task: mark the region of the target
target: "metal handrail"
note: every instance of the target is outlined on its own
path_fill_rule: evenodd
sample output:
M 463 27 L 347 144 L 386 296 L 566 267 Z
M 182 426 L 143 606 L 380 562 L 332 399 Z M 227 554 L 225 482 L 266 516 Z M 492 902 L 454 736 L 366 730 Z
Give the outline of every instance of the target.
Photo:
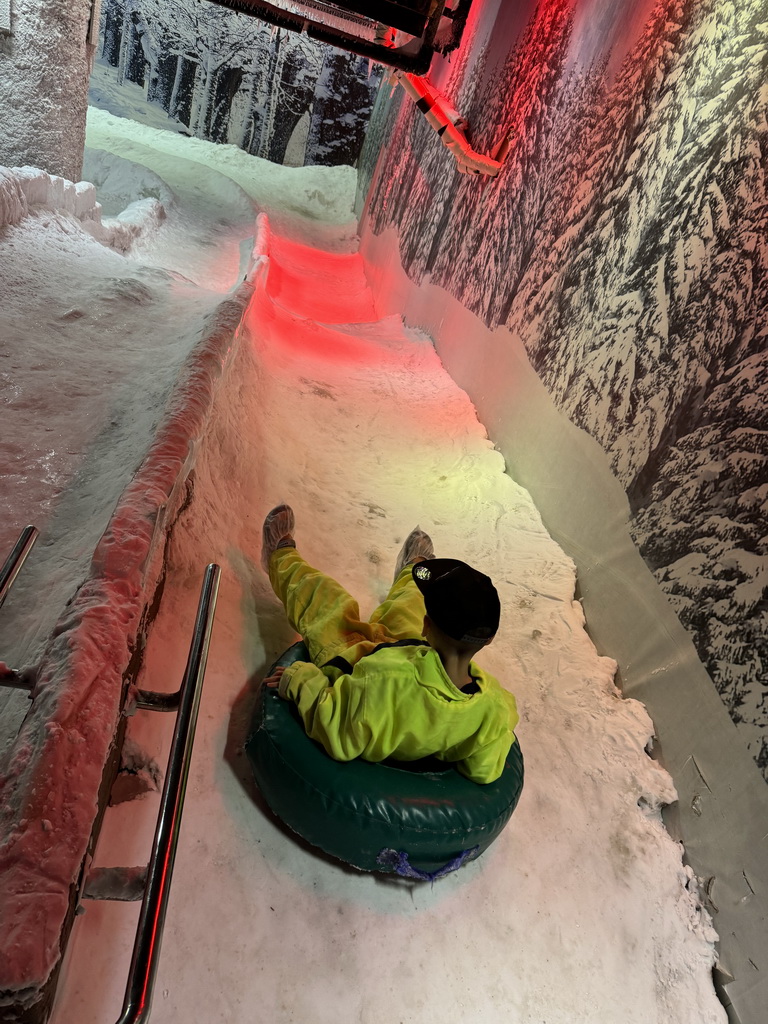
M 219 565 L 211 564 L 206 567 L 186 669 L 180 691 L 181 697 L 168 762 L 153 846 L 122 1011 L 117 1024 L 144 1024 L 149 1018 L 172 876 L 192 749 L 221 573 Z
M 0 686 L 24 691 L 30 696 L 35 684 L 35 679 L 34 672 L 31 673 L 27 672 L 23 673 L 5 666 L 5 668 L 0 670 Z
M 0 606 L 1 608 L 9 591 L 38 536 L 39 532 L 35 526 L 28 525 L 23 530 L 5 562 L 0 570 Z

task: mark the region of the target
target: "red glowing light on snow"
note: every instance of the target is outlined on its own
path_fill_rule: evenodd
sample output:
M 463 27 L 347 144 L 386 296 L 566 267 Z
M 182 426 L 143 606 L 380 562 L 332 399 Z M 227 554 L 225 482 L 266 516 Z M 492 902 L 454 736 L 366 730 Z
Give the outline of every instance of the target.
M 324 324 L 367 322 L 377 319 L 372 298 L 368 289 L 359 255 L 355 253 L 331 253 L 292 241 L 273 233 L 270 240 L 269 291 L 275 302 L 285 306 L 298 316 L 311 318 Z
M 245 318 L 261 361 L 267 367 L 281 363 L 286 358 L 326 363 L 384 365 L 397 357 L 388 348 L 379 326 L 368 331 L 354 325 L 374 324 L 378 319 L 359 253 L 331 253 L 294 242 L 272 233 L 269 244 L 267 280 L 259 283 Z

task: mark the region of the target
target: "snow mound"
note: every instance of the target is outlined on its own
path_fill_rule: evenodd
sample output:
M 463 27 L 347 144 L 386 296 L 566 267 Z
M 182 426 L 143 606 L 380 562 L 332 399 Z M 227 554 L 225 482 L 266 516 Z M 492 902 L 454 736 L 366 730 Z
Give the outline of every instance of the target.
M 86 148 L 83 165 L 83 176 L 97 187 L 103 215 L 116 216 L 138 200 L 154 199 L 168 209 L 174 200 L 173 191 L 161 177 L 146 167 L 104 150 Z
M 97 239 L 123 253 L 128 252 L 138 239 L 153 235 L 166 217 L 165 208 L 155 199 L 148 198 L 131 202 L 118 217 L 105 220 L 102 225 L 106 235 L 93 234 Z
M 205 179 L 207 189 L 222 190 L 224 199 L 237 186 L 256 206 L 258 210 L 268 214 L 276 230 L 300 238 L 305 243 L 336 251 L 353 251 L 357 244 L 357 228 L 353 211 L 357 179 L 355 168 L 318 166 L 286 167 L 248 154 L 232 145 L 216 144 L 139 124 L 94 107 L 88 107 L 87 144 L 95 148 L 119 151 L 122 155 L 140 161 L 150 155 L 156 171 L 164 174 L 163 163 L 173 165 L 172 174 L 180 160 L 200 165 L 197 180 Z

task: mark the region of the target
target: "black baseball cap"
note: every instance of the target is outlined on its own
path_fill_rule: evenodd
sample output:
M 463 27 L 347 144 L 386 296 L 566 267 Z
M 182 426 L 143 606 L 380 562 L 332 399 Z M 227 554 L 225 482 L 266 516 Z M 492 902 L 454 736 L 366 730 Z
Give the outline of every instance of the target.
M 421 560 L 412 566 L 413 579 L 424 597 L 426 613 L 436 626 L 448 636 L 461 643 L 485 643 L 493 637 L 498 629 L 500 618 L 500 603 L 497 591 L 490 578 L 462 561 L 443 558 Z

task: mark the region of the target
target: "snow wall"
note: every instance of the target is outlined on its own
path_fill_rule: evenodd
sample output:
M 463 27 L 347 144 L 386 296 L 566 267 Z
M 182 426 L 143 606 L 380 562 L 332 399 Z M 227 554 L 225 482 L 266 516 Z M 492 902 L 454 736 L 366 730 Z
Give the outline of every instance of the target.
M 40 0 L 15 0 L 10 6 L 10 32 L 0 32 L 0 76 L 3 110 L 0 122 L 0 165 L 32 165 L 77 182 L 80 177 L 85 139 L 88 79 L 93 48 L 90 44 L 89 21 L 93 5 L 91 0 L 72 0 L 65 4 L 53 4 Z
M 672 774 L 681 797 L 669 825 L 681 838 L 707 893 L 721 941 L 722 981 L 733 1019 L 762 1024 L 768 995 L 765 925 L 768 715 L 763 676 L 768 657 L 768 560 L 768 357 L 765 320 L 768 256 L 765 232 L 767 28 L 760 0 L 640 0 L 624 6 L 601 0 L 529 0 L 528 4 L 475 6 L 461 52 L 429 75 L 468 121 L 473 148 L 487 153 L 510 127 L 514 133 L 510 156 L 497 180 L 465 177 L 402 91 L 381 90 L 363 155 L 360 180 L 361 246 L 380 315 L 397 311 L 433 337 L 447 369 L 471 398 L 515 478 L 530 490 L 551 534 L 577 562 L 589 629 L 600 651 L 618 659 L 625 694 L 644 701 L 656 722 L 658 754 Z

